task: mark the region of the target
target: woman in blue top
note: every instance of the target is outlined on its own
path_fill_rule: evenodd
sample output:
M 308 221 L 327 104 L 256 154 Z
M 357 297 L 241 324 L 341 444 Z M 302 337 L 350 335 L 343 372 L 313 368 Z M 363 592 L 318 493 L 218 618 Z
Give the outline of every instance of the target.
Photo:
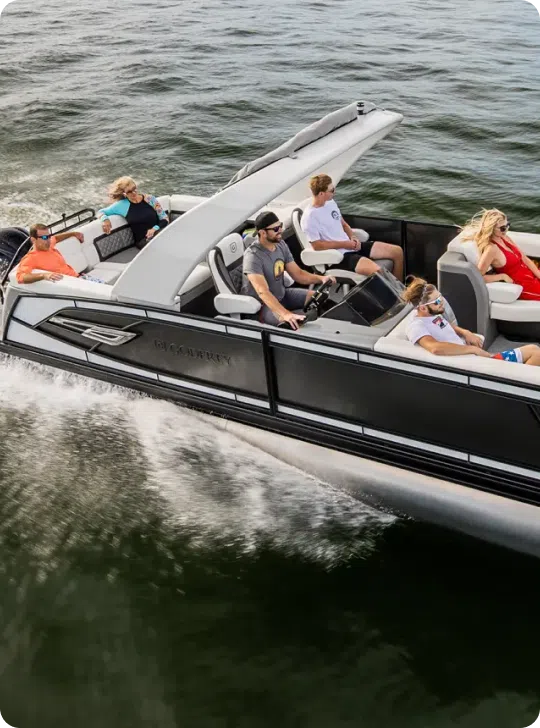
M 115 201 L 109 206 L 98 211 L 104 232 L 108 235 L 111 231 L 111 224 L 109 216 L 115 214 L 123 216 L 127 221 L 133 233 L 137 247 L 142 248 L 157 233 L 169 223 L 168 217 L 155 197 L 151 195 L 139 193 L 136 184 L 132 178 L 125 176 L 114 181 L 109 190 L 110 198 Z

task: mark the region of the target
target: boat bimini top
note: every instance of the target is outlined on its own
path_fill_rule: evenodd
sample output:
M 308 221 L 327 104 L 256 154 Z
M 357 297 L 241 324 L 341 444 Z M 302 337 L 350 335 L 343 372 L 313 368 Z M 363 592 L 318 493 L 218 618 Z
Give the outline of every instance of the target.
M 169 225 L 137 255 L 122 273 L 113 286 L 111 298 L 121 301 L 144 301 L 159 307 L 169 307 L 173 305 L 180 289 L 197 264 L 204 260 L 209 252 L 219 241 L 269 203 L 280 206 L 299 204 L 309 196 L 308 180 L 312 175 L 323 172 L 328 173 L 337 184 L 347 171 L 362 155 L 399 125 L 404 117 L 400 114 L 380 109 L 368 103 L 358 102 L 339 109 L 304 129 L 283 145 L 242 168 L 223 189 L 188 211 Z

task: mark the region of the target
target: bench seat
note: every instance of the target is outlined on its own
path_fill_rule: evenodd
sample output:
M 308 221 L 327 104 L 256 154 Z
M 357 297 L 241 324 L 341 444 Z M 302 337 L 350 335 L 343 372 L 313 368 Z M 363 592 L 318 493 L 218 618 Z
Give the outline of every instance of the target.
M 417 344 L 413 344 L 407 339 L 406 330 L 411 317 L 415 316 L 414 310 L 405 318 L 386 336 L 378 340 L 374 347 L 374 351 L 409 360 L 414 363 L 426 366 L 440 365 L 470 375 L 478 374 L 507 379 L 511 382 L 536 385 L 540 387 L 540 367 L 529 366 L 467 354 L 462 356 L 441 356 L 430 353 Z M 495 341 L 489 349 L 495 351 L 500 349 Z

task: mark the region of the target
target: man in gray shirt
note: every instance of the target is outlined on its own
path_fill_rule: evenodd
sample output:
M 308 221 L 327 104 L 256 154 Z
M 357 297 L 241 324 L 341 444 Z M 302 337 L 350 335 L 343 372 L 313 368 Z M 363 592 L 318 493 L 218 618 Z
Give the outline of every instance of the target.
M 287 245 L 282 239 L 283 225 L 275 213 L 267 211 L 259 214 L 255 222 L 258 237 L 244 253 L 242 294 L 253 296 L 262 303 L 260 318 L 263 322 L 272 325 L 277 325 L 282 322 L 288 322 L 293 329 L 298 329 L 300 321 L 305 318 L 302 311 L 309 292 L 300 288 L 285 288 L 284 274 L 285 270 L 295 281 L 303 285 L 318 284 L 331 280 L 336 281 L 332 277 L 312 274 L 301 269 L 295 262 Z

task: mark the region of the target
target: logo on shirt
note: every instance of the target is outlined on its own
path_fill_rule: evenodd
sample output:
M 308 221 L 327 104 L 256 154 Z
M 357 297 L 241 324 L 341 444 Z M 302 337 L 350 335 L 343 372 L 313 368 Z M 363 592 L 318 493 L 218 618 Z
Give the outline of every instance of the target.
M 339 218 L 339 214 L 337 210 L 332 210 L 331 215 L 334 220 L 338 220 Z
M 433 320 L 433 324 L 437 326 L 439 326 L 439 328 L 443 329 L 446 327 L 447 323 L 443 316 L 441 315 L 437 315 Z
M 276 280 L 283 276 L 285 265 L 284 261 L 281 259 L 279 259 L 275 261 L 274 266 L 274 276 Z

